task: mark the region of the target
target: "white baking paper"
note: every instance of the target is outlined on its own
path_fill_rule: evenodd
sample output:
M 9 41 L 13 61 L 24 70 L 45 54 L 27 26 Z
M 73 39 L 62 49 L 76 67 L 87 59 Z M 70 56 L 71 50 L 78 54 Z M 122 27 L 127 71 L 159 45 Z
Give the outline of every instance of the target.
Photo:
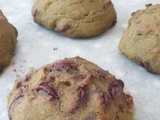
M 17 28 L 18 32 L 18 40 L 16 48 L 15 55 L 12 60 L 12 64 L 0 75 L 0 120 L 8 120 L 7 105 L 7 97 L 8 93 L 12 90 L 16 78 L 24 75 L 28 72 L 31 67 L 38 68 L 44 65 L 66 57 L 80 56 L 99 65 L 102 69 L 108 70 L 118 78 L 123 80 L 125 83 L 125 91 L 130 93 L 133 96 L 135 105 L 135 115 L 137 120 L 160 120 L 160 76 L 146 72 L 147 71 L 133 62 L 129 60 L 123 55 L 120 52 L 118 48 L 119 41 L 123 32 L 128 25 L 128 21 L 131 16 L 131 13 L 139 9 L 144 9 L 146 4 L 151 3 L 155 4 L 160 2 L 159 0 L 113 0 L 113 3 L 117 12 L 117 22 L 115 26 L 100 36 L 87 39 L 72 39 L 61 35 L 55 32 L 48 30 L 41 26 L 35 24 L 31 15 L 31 11 L 33 0 L 0 0 L 0 8 L 11 23 Z

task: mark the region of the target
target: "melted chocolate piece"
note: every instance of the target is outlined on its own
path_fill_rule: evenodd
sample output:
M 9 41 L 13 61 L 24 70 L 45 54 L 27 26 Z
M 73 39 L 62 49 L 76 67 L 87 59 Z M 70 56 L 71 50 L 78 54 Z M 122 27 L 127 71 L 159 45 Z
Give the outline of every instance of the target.
M 145 5 L 147 8 L 153 5 L 150 3 Z
M 135 12 L 133 12 L 132 11 L 131 16 L 133 16 L 137 13 Z
M 125 96 L 127 104 L 130 109 L 133 109 L 133 105 L 134 105 L 133 101 L 132 96 L 131 96 L 128 94 L 125 95 Z
M 106 71 L 102 70 L 98 70 L 100 71 L 97 71 L 99 77 L 101 80 L 101 78 L 105 79 L 106 73 Z
M 22 82 L 20 81 L 18 81 L 15 86 L 17 88 L 18 88 L 22 86 Z
M 38 12 L 37 8 L 34 12 L 33 16 L 36 17 L 38 13 Z
M 78 99 L 76 107 L 72 110 L 71 114 L 75 114 L 81 107 L 85 107 L 85 106 L 87 102 L 86 103 L 87 99 L 87 88 L 83 87 L 84 88 L 81 87 L 79 88 L 78 89 Z
M 52 97 L 59 100 L 59 96 L 58 92 L 52 84 L 48 83 L 41 83 L 38 88 L 38 90 L 41 90 L 48 93 L 49 95 L 54 96 Z
M 67 31 L 70 27 L 67 23 L 66 26 L 65 24 L 61 30 L 61 32 L 63 32 Z
M 112 22 L 112 26 L 110 27 L 113 27 L 117 22 L 117 20 L 115 20 Z
M 22 94 L 27 86 L 28 88 L 28 85 L 24 85 L 22 86 L 21 86 L 20 91 Z
M 122 87 L 123 90 L 124 87 L 124 83 L 121 79 L 117 79 L 118 84 Z M 116 83 L 115 82 L 115 84 L 116 84 Z
M 119 92 L 122 92 L 121 87 L 123 90 L 124 85 L 123 81 L 119 80 L 114 81 L 111 85 L 110 84 L 108 90 L 112 98 L 115 98 Z
M 103 102 L 106 107 L 107 105 L 109 101 L 108 102 L 109 99 L 107 95 L 104 91 L 99 91 L 99 95 L 100 93 L 102 98 L 103 98 Z
M 86 78 L 88 76 L 86 75 L 79 75 L 77 74 L 73 77 L 78 81 L 80 81 Z
M 78 98 L 80 100 L 82 100 L 85 94 L 83 89 L 82 88 L 78 88 L 80 89 L 77 91 L 79 91 Z
M 119 80 L 114 81 L 109 87 L 108 90 L 110 94 L 110 95 L 112 98 L 112 99 L 116 101 L 116 104 L 120 111 L 124 112 L 124 108 L 126 105 L 125 95 L 123 91 L 124 84 L 123 81 Z
M 30 80 L 31 79 L 31 75 L 29 74 L 27 74 L 24 81 L 25 81 L 25 82 Z
M 112 97 L 115 97 L 119 91 L 119 88 L 115 86 L 113 87 L 112 88 L 110 93 Z
M 141 62 L 137 62 L 137 63 L 148 71 L 148 72 L 153 73 L 151 69 L 150 68 L 150 64 L 148 62 L 144 62 L 140 61 Z
M 55 71 L 64 71 L 64 70 L 68 72 L 69 73 L 73 74 L 77 74 L 78 72 L 77 66 L 78 66 L 75 62 L 67 60 L 62 60 L 52 65 L 50 69 L 50 72 Z
M 50 76 L 51 81 L 54 82 L 55 80 L 55 76 Z

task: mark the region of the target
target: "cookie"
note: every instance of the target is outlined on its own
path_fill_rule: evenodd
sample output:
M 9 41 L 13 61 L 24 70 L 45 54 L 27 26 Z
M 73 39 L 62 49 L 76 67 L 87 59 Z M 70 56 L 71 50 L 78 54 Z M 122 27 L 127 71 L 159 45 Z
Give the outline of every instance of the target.
M 119 44 L 119 48 L 122 53 L 126 56 L 133 61 L 137 63 L 143 67 L 148 71 L 154 73 L 160 73 L 160 4 L 155 5 L 147 4 L 146 6 L 147 8 L 143 10 L 139 10 L 136 12 L 132 13 L 133 16 L 130 18 L 128 27 L 124 32 L 122 36 Z
M 122 80 L 116 78 L 107 71 L 102 69 L 96 65 L 84 59 L 79 57 L 73 58 L 66 58 L 47 65 L 40 68 L 32 71 L 22 78 L 15 81 L 15 84 L 13 89 L 10 93 L 8 97 L 8 112 L 10 120 L 133 120 L 133 109 L 134 105 L 131 95 L 123 93 L 124 84 Z
M 17 35 L 17 31 L 15 27 L 9 23 L 7 19 L 3 14 L 1 10 L 0 11 L 0 71 L 1 73 L 5 66 L 7 66 L 9 64 L 11 59 L 13 55 L 13 51 L 15 47 L 17 40 L 16 41 Z
M 57 0 L 35 0 L 35 2 L 32 9 L 32 14 L 35 22 L 46 27 L 47 28 L 61 33 L 69 37 L 77 38 L 78 37 L 90 37 L 95 36 L 101 34 L 114 25 L 116 21 L 116 12 L 111 1 L 112 0 L 67 0 L 63 1 Z

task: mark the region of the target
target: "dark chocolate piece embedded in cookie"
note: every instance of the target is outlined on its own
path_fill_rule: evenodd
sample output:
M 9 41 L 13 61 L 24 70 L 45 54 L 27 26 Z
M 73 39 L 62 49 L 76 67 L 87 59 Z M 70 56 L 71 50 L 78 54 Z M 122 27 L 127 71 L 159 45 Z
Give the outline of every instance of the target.
M 73 58 L 67 58 L 63 60 L 60 60 L 42 67 L 36 70 L 32 71 L 24 77 L 16 81 L 13 89 L 10 93 L 8 97 L 8 112 L 10 120 L 72 120 L 118 120 L 134 120 L 133 111 L 134 105 L 131 95 L 123 93 L 124 84 L 122 80 L 117 79 L 107 71 L 102 69 L 96 65 L 84 59 L 79 57 Z
M 36 0 L 33 6 L 32 11 L 33 18 L 35 22 L 44 26 L 49 29 L 59 32 L 69 37 L 90 37 L 98 35 L 104 32 L 108 29 L 112 27 L 116 22 L 116 12 L 111 1 L 112 0 L 67 0 L 63 1 L 55 0 Z
M 119 46 L 120 51 L 130 59 L 134 61 L 143 67 L 148 71 L 154 73 L 160 73 L 160 13 L 160 4 L 154 5 L 150 4 L 146 4 L 146 9 L 144 10 L 139 10 L 135 12 L 129 21 L 129 23 L 128 27 L 124 32 L 122 36 L 120 41 Z

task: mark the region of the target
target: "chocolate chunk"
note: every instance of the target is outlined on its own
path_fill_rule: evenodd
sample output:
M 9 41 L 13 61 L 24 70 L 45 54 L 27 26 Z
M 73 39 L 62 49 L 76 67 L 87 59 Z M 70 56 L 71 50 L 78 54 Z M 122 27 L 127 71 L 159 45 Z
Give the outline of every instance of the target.
M 106 73 L 106 71 L 102 70 L 98 70 L 100 71 L 97 71 L 99 77 L 101 80 L 101 78 L 105 79 Z
M 30 80 L 31 79 L 31 75 L 29 74 L 27 74 L 24 81 L 25 81 L 25 82 Z
M 28 85 L 27 85 L 23 85 L 22 87 L 21 85 L 20 92 L 23 93 L 27 86 L 28 88 Z
M 120 111 L 123 112 L 124 112 L 124 107 L 126 106 L 126 102 L 125 93 L 123 91 L 124 84 L 123 81 L 119 80 L 114 81 L 111 85 L 110 84 L 108 91 L 109 89 L 110 96 L 111 94 L 112 99 L 116 101 L 116 104 Z
M 54 97 L 54 98 L 59 100 L 59 93 L 58 92 L 52 84 L 48 83 L 41 83 L 38 88 L 38 90 L 41 90 L 48 93 L 50 95 Z
M 133 16 L 137 13 L 135 12 L 133 12 L 132 11 L 131 16 Z
M 87 76 L 88 75 L 83 75 L 77 74 L 73 77 L 78 81 L 80 81 L 86 78 Z
M 111 92 L 110 92 L 112 97 L 115 97 L 117 93 L 118 91 L 119 93 L 119 89 L 116 87 L 112 87 Z
M 53 83 L 55 80 L 55 76 L 50 76 L 50 79 Z
M 130 109 L 132 109 L 134 104 L 132 96 L 128 94 L 125 95 L 125 96 L 127 104 Z
M 37 8 L 34 12 L 33 16 L 36 17 L 38 14 L 38 12 Z
M 17 81 L 15 87 L 18 88 L 22 86 L 22 81 L 18 81 L 18 83 Z
M 110 27 L 113 27 L 117 22 L 117 20 L 115 20 L 112 22 L 112 26 Z
M 79 88 L 78 93 L 78 99 L 81 100 L 82 100 L 85 94 L 83 89 L 81 88 Z
M 124 89 L 124 84 L 122 80 L 119 79 L 119 80 L 114 81 L 110 86 L 109 84 L 108 90 L 112 98 L 114 98 L 120 93 L 118 92 L 122 92 L 123 87 Z
M 124 87 L 124 83 L 121 79 L 117 79 L 118 84 L 122 87 L 123 90 Z M 115 84 L 116 84 L 116 83 L 115 82 Z
M 147 8 L 153 5 L 150 3 L 145 5 Z
M 63 83 L 67 86 L 71 86 L 71 84 L 72 83 L 68 82 Z
M 61 30 L 61 32 L 63 32 L 67 31 L 70 27 L 68 24 L 65 24 Z
M 108 98 L 107 94 L 103 91 L 99 91 L 99 93 L 103 100 L 104 105 L 107 106 L 109 98 Z
M 152 70 L 150 68 L 150 64 L 148 62 L 144 62 L 140 61 L 136 63 L 138 63 L 138 64 L 147 70 L 147 71 L 152 73 Z
M 69 73 L 73 74 L 78 73 L 77 64 L 75 62 L 66 60 L 62 60 L 52 65 L 50 69 L 50 72 L 55 71 L 67 71 Z

